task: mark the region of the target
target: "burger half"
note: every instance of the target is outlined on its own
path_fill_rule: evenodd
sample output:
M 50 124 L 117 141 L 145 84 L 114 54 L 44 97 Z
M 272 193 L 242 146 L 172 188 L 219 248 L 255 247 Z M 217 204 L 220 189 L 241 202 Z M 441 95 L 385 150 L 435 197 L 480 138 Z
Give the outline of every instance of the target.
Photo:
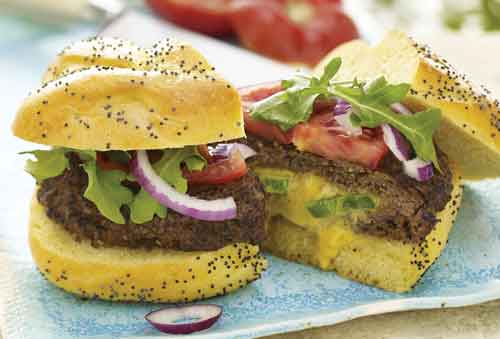
M 461 201 L 461 180 L 494 177 L 500 174 L 499 138 L 500 118 L 498 101 L 490 98 L 485 91 L 473 88 L 468 80 L 458 74 L 446 61 L 401 33 L 391 32 L 379 46 L 372 48 L 360 41 L 348 43 L 335 50 L 316 68 L 314 77 L 300 74 L 285 81 L 248 87 L 240 90 L 245 105 L 245 126 L 248 136 L 248 143 L 258 154 L 248 161 L 265 186 L 270 214 L 267 226 L 269 236 L 265 246 L 276 255 L 336 272 L 351 279 L 392 291 L 403 292 L 413 287 L 443 250 Z
M 137 301 L 168 302 L 190 301 L 228 293 L 258 279 L 268 264 L 259 253 L 259 245 L 265 238 L 265 207 L 263 188 L 255 174 L 248 170 L 245 162 L 249 149 L 243 145 L 223 144 L 209 149 L 206 144 L 244 137 L 240 97 L 234 87 L 220 77 L 202 56 L 190 46 L 170 39 L 159 42 L 150 49 L 142 49 L 129 42 L 116 39 L 94 38 L 71 45 L 60 54 L 45 76 L 43 85 L 29 96 L 19 109 L 12 128 L 15 135 L 28 141 L 51 146 L 49 150 L 30 151 L 37 161 L 28 160 L 26 170 L 36 179 L 37 187 L 31 206 L 29 241 L 33 257 L 40 271 L 48 280 L 66 291 L 88 298 Z

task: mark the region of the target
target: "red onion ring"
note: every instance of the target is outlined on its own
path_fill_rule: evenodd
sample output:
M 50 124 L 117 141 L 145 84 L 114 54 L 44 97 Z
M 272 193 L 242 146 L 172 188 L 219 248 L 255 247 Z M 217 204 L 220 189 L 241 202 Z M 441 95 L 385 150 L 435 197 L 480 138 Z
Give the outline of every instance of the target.
M 220 317 L 223 311 L 222 307 L 214 304 L 201 304 L 199 305 L 191 305 L 165 308 L 148 313 L 145 317 L 145 319 L 161 332 L 172 334 L 187 334 L 207 329 L 211 327 Z M 188 320 L 184 322 L 183 320 Z
M 346 114 L 352 108 L 350 104 L 347 102 L 341 99 L 338 99 L 334 108 L 333 109 L 333 114 L 335 115 L 339 115 Z
M 403 162 L 403 168 L 405 173 L 409 176 L 421 182 L 430 180 L 434 173 L 433 166 L 431 162 L 423 160 L 419 158 L 416 158 L 411 160 Z
M 179 213 L 196 219 L 210 221 L 220 221 L 234 219 L 237 213 L 236 203 L 232 197 L 222 199 L 210 200 L 199 199 L 177 191 L 156 174 L 149 161 L 146 151 L 137 151 L 131 161 L 131 169 L 133 174 L 142 188 L 146 191 L 156 200 L 163 205 Z
M 350 109 L 344 113 L 335 115 L 334 118 L 337 122 L 349 136 L 359 136 L 363 134 L 363 129 L 359 126 L 354 126 L 351 119 L 352 112 Z
M 394 112 L 399 113 L 403 115 L 411 115 L 414 113 L 406 107 L 406 106 L 401 103 L 397 102 L 390 105 L 390 107 Z
M 231 143 L 227 144 L 223 143 L 219 143 L 215 147 L 210 149 L 209 151 L 212 156 L 220 156 L 225 158 L 229 157 L 231 153 L 235 150 L 239 151 L 241 155 L 245 160 L 257 154 L 256 151 L 247 145 L 240 143 Z
M 406 139 L 399 131 L 388 124 L 384 124 L 381 126 L 383 133 L 383 137 L 384 141 L 388 147 L 398 160 L 403 161 L 410 160 L 412 149 L 410 145 Z

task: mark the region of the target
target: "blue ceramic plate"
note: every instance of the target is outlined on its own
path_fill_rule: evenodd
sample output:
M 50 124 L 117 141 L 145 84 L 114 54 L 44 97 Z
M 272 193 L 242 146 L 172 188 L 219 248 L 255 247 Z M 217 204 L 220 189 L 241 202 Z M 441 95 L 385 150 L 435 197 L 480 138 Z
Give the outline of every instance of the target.
M 479 303 L 500 297 L 500 189 L 500 181 L 485 181 L 466 186 L 462 206 L 447 247 L 440 258 L 429 270 L 413 291 L 403 294 L 390 293 L 343 279 L 330 272 L 322 272 L 313 268 L 285 261 L 269 256 L 270 268 L 259 281 L 233 294 L 208 301 L 223 305 L 224 313 L 220 321 L 207 331 L 190 336 L 190 338 L 250 338 L 336 323 L 367 315 L 406 310 L 459 306 Z M 24 160 L 16 152 L 38 147 L 12 138 L 8 128 L 17 106 L 27 91 L 36 85 L 43 69 L 55 52 L 64 45 L 68 37 L 62 39 L 41 41 L 0 49 L 0 74 L 15 74 L 15 78 L 0 77 L 0 93 L 4 93 L 0 118 L 0 144 L 2 148 L 0 172 L 0 324 L 4 339 L 129 338 L 150 338 L 162 335 L 144 321 L 144 315 L 161 305 L 141 304 L 123 304 L 95 301 L 83 301 L 59 290 L 48 283 L 39 275 L 30 259 L 26 241 L 26 228 L 29 202 L 34 184 L 31 178 L 22 171 Z M 219 43 L 216 47 L 210 42 L 196 38 L 200 48 L 224 55 L 224 63 L 213 60 L 217 55 L 208 53 L 217 67 L 233 62 L 233 65 L 251 65 L 254 60 L 257 66 L 240 67 L 240 84 L 253 77 L 264 80 L 273 76 L 269 70 L 283 71 L 283 67 L 276 67 L 252 56 L 234 53 Z M 147 27 L 143 25 L 125 25 L 129 27 Z M 79 38 L 74 33 L 70 39 Z M 229 76 L 235 77 L 235 73 L 231 71 Z
M 209 330 L 189 337 L 196 338 L 248 338 L 336 323 L 367 315 L 404 310 L 460 306 L 482 302 L 500 297 L 500 227 L 497 222 L 500 216 L 500 181 L 489 181 L 465 187 L 464 201 L 447 247 L 440 258 L 429 270 L 413 291 L 401 294 L 387 292 L 343 279 L 335 274 L 292 263 L 270 256 L 270 267 L 261 280 L 231 295 L 215 298 L 211 302 L 223 305 L 224 313 L 219 322 Z M 160 335 L 143 318 L 146 313 L 161 306 L 148 304 L 120 304 L 96 301 L 83 301 L 53 287 L 40 276 L 29 260 L 21 260 L 15 257 L 16 247 L 25 247 L 24 243 L 17 243 L 1 255 L 2 272 L 0 286 L 2 328 L 5 339 L 38 338 L 62 339 L 67 338 L 125 338 L 154 337 Z

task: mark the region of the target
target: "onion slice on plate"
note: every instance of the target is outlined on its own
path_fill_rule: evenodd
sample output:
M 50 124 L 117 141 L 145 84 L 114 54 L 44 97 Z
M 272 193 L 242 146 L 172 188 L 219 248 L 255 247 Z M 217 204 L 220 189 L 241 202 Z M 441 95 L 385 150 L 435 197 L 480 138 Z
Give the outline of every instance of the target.
M 398 160 L 403 161 L 410 160 L 412 150 L 410 145 L 406 139 L 399 131 L 388 124 L 384 124 L 381 126 L 383 133 L 383 137 L 384 141 L 388 147 Z
M 403 162 L 404 172 L 409 176 L 421 182 L 430 180 L 434 174 L 433 165 L 431 162 L 423 160 L 419 158 L 416 158 L 411 160 Z
M 209 152 L 212 156 L 221 156 L 227 159 L 234 150 L 238 150 L 242 156 L 245 160 L 257 154 L 256 151 L 247 145 L 240 143 L 221 143 L 216 145 L 216 147 L 210 149 Z
M 196 219 L 210 221 L 220 221 L 234 219 L 237 213 L 236 203 L 232 197 L 222 199 L 210 200 L 205 200 L 193 197 L 179 192 L 167 183 L 155 172 L 150 163 L 146 151 L 141 150 L 136 152 L 131 162 L 131 169 L 133 174 L 142 188 L 146 191 L 156 200 L 163 205 L 179 213 Z
M 214 304 L 201 304 L 199 305 L 191 305 L 165 308 L 148 313 L 145 317 L 145 319 L 161 332 L 172 334 L 187 334 L 207 329 L 213 325 L 220 317 L 222 313 L 222 307 Z

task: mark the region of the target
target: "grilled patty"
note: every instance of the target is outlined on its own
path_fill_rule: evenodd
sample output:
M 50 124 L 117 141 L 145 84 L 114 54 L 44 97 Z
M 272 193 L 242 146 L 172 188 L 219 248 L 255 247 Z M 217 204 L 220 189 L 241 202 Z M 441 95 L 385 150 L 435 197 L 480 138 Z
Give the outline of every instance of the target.
M 246 160 L 251 168 L 264 167 L 286 168 L 299 173 L 313 173 L 326 178 L 336 185 L 351 193 L 371 193 L 379 197 L 380 203 L 378 208 L 352 226 L 355 231 L 390 239 L 416 243 L 422 241 L 438 221 L 435 214 L 444 208 L 447 202 L 451 200 L 452 182 L 452 177 L 446 156 L 438 150 L 438 156 L 442 172 L 435 171 L 435 175 L 428 182 L 419 182 L 409 177 L 403 172 L 402 163 L 391 154 L 387 154 L 377 170 L 373 170 L 342 160 L 328 160 L 310 153 L 298 151 L 295 146 L 266 141 L 249 135 L 247 140 L 241 140 L 257 151 L 257 156 Z
M 93 246 L 122 246 L 132 248 L 160 248 L 187 251 L 200 250 L 204 251 L 217 250 L 227 245 L 239 242 L 258 244 L 265 239 L 265 222 L 266 214 L 263 188 L 256 176 L 250 172 L 237 181 L 226 184 L 190 187 L 188 194 L 204 199 L 214 199 L 233 196 L 237 205 L 237 218 L 222 222 L 200 221 L 168 209 L 167 218 L 161 219 L 156 215 L 152 221 L 142 224 L 134 224 L 128 219 L 129 211 L 124 205 L 122 212 L 127 220 L 125 224 L 116 224 L 101 215 L 94 204 L 82 196 L 88 183 L 87 175 L 79 165 L 78 160 L 73 155 L 70 162 L 72 166 L 60 176 L 44 180 L 41 184 L 37 194 L 38 200 L 45 208 L 47 216 L 64 227 L 76 240 L 89 239 Z M 135 183 L 126 183 L 129 187 L 138 190 Z

